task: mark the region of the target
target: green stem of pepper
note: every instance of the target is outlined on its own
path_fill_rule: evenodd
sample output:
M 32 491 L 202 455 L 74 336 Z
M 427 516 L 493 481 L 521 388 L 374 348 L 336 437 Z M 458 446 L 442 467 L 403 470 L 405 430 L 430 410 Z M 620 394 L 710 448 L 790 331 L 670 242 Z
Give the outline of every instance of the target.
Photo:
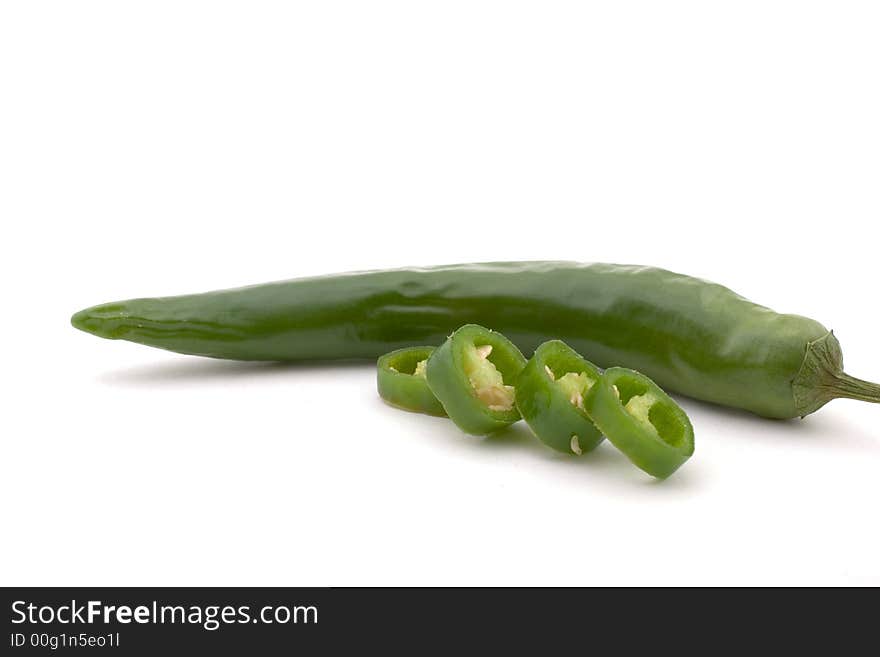
M 828 387 L 829 391 L 837 398 L 845 398 L 876 403 L 880 403 L 880 385 L 857 378 L 842 372 L 834 375 L 833 381 Z
M 843 372 L 843 360 L 840 345 L 833 333 L 829 333 L 807 344 L 805 356 L 800 370 L 792 383 L 793 396 L 800 415 L 805 416 L 817 410 L 833 399 L 846 398 L 880 404 L 880 385 L 853 377 Z

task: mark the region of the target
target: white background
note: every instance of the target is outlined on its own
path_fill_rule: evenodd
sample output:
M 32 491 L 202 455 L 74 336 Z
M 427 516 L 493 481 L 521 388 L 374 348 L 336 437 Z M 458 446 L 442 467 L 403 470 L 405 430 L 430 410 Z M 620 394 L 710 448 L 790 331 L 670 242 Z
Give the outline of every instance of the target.
M 876 225 L 880 212 L 880 8 L 873 2 L 461 2 L 178 2 L 5 2 L 0 9 L 0 216 L 2 220 L 2 401 L 0 449 L 0 582 L 7 585 L 724 584 L 880 584 L 880 407 L 839 400 L 804 421 L 775 422 L 682 399 L 698 433 L 696 456 L 669 480 L 655 484 L 607 444 L 584 459 L 558 457 L 540 445 L 522 424 L 508 440 L 467 438 L 445 421 L 395 411 L 377 400 L 372 366 L 286 367 L 212 361 L 97 339 L 69 327 L 69 315 L 80 307 L 122 298 L 190 292 L 335 271 L 487 260 L 564 259 L 651 264 L 715 280 L 773 308 L 815 317 L 837 332 L 853 375 L 879 379 Z

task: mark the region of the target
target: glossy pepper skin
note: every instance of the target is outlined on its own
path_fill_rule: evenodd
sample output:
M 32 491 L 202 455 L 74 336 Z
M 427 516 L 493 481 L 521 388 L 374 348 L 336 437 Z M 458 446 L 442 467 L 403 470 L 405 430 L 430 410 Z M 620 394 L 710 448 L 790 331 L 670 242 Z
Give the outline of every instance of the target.
M 562 341 L 554 340 L 543 343 L 539 346 L 516 381 L 516 406 L 523 418 L 538 438 L 549 447 L 564 453 L 578 455 L 592 450 L 602 442 L 603 436 L 585 411 L 584 398 L 587 391 L 598 382 L 601 374 L 597 367 L 582 357 Z M 576 375 L 572 385 L 565 387 L 566 377 L 571 380 Z
M 439 347 L 435 350 L 427 362 L 427 380 L 431 390 L 440 401 L 449 417 L 463 432 L 474 435 L 485 435 L 504 428 L 521 418 L 514 404 L 514 394 L 511 390 L 509 408 L 492 407 L 479 393 L 475 381 L 468 373 L 468 352 L 474 348 L 491 347 L 491 351 L 484 357 L 501 376 L 505 385 L 512 386 L 526 364 L 526 360 L 518 348 L 503 335 L 477 325 L 465 325 L 458 329 Z
M 751 302 L 720 285 L 660 269 L 626 265 L 555 262 L 508 262 L 366 272 L 300 279 L 194 295 L 129 300 L 96 306 L 76 313 L 71 320 L 76 327 L 102 337 L 127 340 L 182 353 L 243 360 L 373 359 L 391 350 L 419 344 L 439 344 L 457 327 L 472 321 L 503 332 L 528 355 L 547 339 L 560 338 L 600 367 L 622 365 L 644 372 L 667 390 L 775 418 L 805 416 L 838 396 L 880 402 L 880 386 L 843 374 L 839 342 L 822 324 L 802 316 L 781 314 Z
M 420 363 L 424 363 L 434 351 L 434 347 L 411 347 L 393 351 L 380 357 L 377 362 L 377 387 L 380 397 L 391 405 L 406 410 L 437 416 L 446 416 L 443 407 L 431 391 L 428 385 L 424 371 L 416 372 Z
M 604 372 L 598 383 L 590 389 L 585 400 L 586 410 L 603 434 L 639 468 L 656 478 L 665 478 L 673 473 L 692 456 L 694 449 L 694 432 L 689 419 L 683 410 L 649 378 L 637 372 L 623 368 L 610 368 Z

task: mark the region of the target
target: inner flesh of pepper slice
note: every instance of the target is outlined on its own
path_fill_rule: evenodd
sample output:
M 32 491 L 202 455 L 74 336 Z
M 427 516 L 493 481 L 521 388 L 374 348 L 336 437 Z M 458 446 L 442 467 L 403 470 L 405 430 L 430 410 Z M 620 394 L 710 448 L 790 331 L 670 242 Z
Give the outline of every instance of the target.
M 514 407 L 515 387 L 504 384 L 502 374 L 488 358 L 492 351 L 492 345 L 469 345 L 464 349 L 463 368 L 478 399 L 494 411 L 509 411 Z
M 634 396 L 628 401 L 624 407 L 627 412 L 641 425 L 654 434 L 659 435 L 657 429 L 650 420 L 650 412 L 651 408 L 657 400 L 650 392 L 646 392 L 645 394 Z
M 595 382 L 584 372 L 577 373 L 573 372 L 569 372 L 565 374 L 557 380 L 549 366 L 545 365 L 545 370 L 551 380 L 554 380 L 559 387 L 563 390 L 571 403 L 575 406 L 582 409 L 584 408 L 584 397 Z
M 426 369 L 427 359 L 423 359 L 425 360 L 418 361 L 413 372 L 410 374 L 413 376 L 422 378 L 426 378 Z M 391 371 L 399 373 L 399 370 L 393 366 L 389 366 L 388 369 Z
M 671 410 L 667 404 L 663 402 L 649 390 L 642 394 L 631 397 L 624 407 L 628 414 L 649 432 L 672 446 L 677 447 L 681 446 L 685 439 L 685 433 L 684 426 Z M 613 386 L 615 394 L 620 397 L 618 386 Z

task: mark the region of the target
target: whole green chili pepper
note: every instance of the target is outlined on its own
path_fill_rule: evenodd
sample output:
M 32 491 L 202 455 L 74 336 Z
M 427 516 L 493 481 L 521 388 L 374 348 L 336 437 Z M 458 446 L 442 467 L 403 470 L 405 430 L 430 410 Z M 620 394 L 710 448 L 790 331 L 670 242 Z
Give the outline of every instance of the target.
M 839 342 L 822 324 L 802 316 L 779 314 L 749 301 L 722 286 L 660 269 L 637 266 L 551 262 L 513 262 L 367 272 L 301 279 L 196 295 L 128 300 L 91 307 L 73 315 L 73 325 L 101 337 L 127 340 L 182 353 L 245 360 L 373 359 L 393 349 L 420 344 L 440 344 L 453 329 L 469 322 L 495 327 L 528 354 L 546 339 L 560 338 L 600 367 L 623 365 L 644 372 L 667 390 L 775 418 L 805 416 L 837 397 L 880 402 L 880 386 L 844 374 Z
M 597 367 L 582 357 L 562 341 L 554 340 L 540 344 L 516 381 L 516 406 L 523 418 L 538 438 L 552 448 L 565 453 L 578 455 L 594 449 L 604 438 L 584 409 L 584 396 L 599 379 L 601 375 Z
M 665 478 L 677 470 L 694 453 L 694 432 L 688 417 L 678 405 L 649 378 L 635 371 L 617 367 L 608 369 L 586 395 L 585 406 L 588 413 L 603 434 L 637 466 L 654 477 Z
M 465 325 L 454 332 L 428 359 L 426 370 L 428 385 L 455 424 L 468 434 L 484 435 L 503 428 L 520 419 L 515 403 L 515 390 L 512 384 L 526 365 L 526 360 L 516 346 L 501 334 L 476 325 Z
M 393 351 L 380 357 L 377 362 L 377 386 L 380 397 L 390 404 L 403 409 L 438 416 L 446 416 L 443 407 L 431 391 L 426 380 L 426 363 L 434 348 L 430 347 L 411 347 Z

